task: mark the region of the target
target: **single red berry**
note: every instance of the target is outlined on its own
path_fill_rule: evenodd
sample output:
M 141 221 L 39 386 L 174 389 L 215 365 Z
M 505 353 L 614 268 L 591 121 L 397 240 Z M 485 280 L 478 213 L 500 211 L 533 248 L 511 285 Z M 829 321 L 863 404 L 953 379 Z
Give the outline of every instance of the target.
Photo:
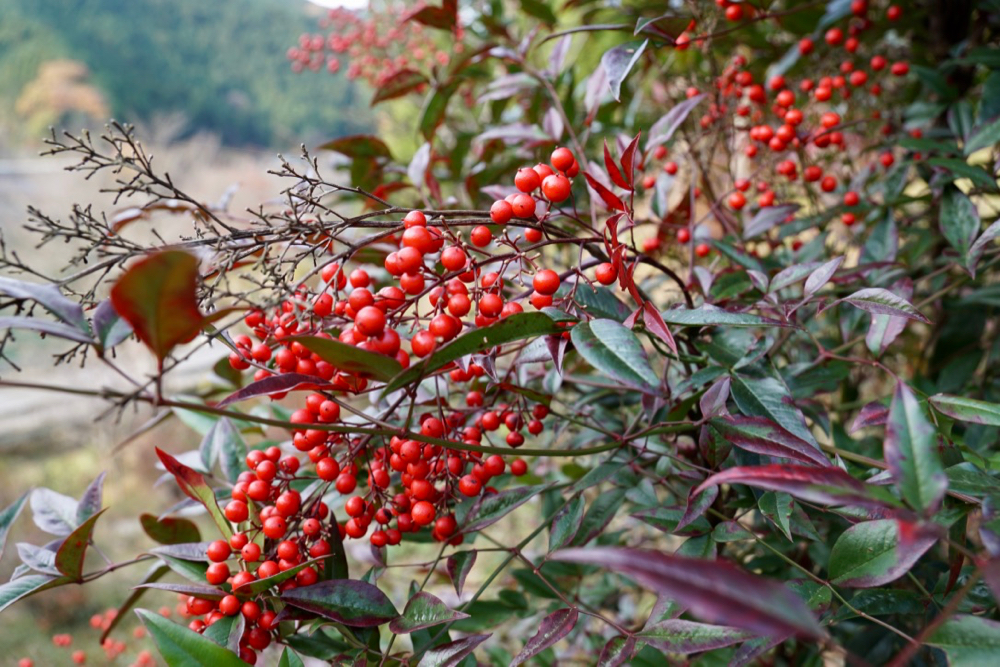
M 477 247 L 483 247 L 489 244 L 493 238 L 492 232 L 484 224 L 473 228 L 470 234 L 470 241 Z M 508 210 L 512 215 L 512 210 L 510 206 L 507 202 L 501 200 Z M 496 202 L 493 207 L 496 208 Z M 492 208 L 491 210 L 491 218 L 492 216 Z M 507 219 L 509 221 L 509 215 Z
M 211 562 L 219 563 L 228 559 L 231 553 L 231 548 L 228 542 L 224 540 L 217 540 L 210 543 L 207 549 L 207 556 Z
M 617 279 L 617 272 L 611 263 L 606 262 L 597 266 L 595 272 L 595 276 L 599 283 L 603 285 L 612 285 Z
M 416 226 L 422 227 L 426 226 L 426 217 L 422 211 L 415 210 L 407 213 L 403 220 L 405 228 L 418 227 Z
M 571 151 L 568 148 L 560 147 L 555 149 L 551 155 L 550 160 L 553 167 L 557 170 L 564 172 L 571 168 L 575 161 L 575 159 Z
M 553 295 L 558 291 L 560 284 L 560 279 L 557 273 L 550 269 L 544 269 L 536 274 L 533 279 L 533 286 L 536 292 L 545 295 Z
M 556 174 L 546 177 L 542 184 L 542 190 L 545 197 L 555 204 L 564 201 L 570 196 L 571 190 L 571 185 L 568 179 L 564 176 L 560 174 Z
M 520 194 L 515 196 L 512 205 L 513 214 L 519 218 L 529 218 L 535 215 L 536 204 L 534 198 L 528 194 Z
M 699 243 L 695 248 L 695 254 L 699 257 L 706 257 L 710 253 L 711 247 L 706 243 Z
M 541 179 L 538 173 L 534 170 L 530 168 L 520 168 L 515 176 L 514 182 L 517 189 L 524 193 L 529 193 L 537 189 L 541 183 Z
M 728 199 L 728 203 L 731 208 L 735 210 L 740 210 L 744 207 L 746 203 L 746 199 L 742 192 L 737 191 L 731 194 Z
M 690 232 L 688 228 L 682 228 L 677 231 L 676 239 L 679 243 L 684 244 L 689 243 L 691 236 Z

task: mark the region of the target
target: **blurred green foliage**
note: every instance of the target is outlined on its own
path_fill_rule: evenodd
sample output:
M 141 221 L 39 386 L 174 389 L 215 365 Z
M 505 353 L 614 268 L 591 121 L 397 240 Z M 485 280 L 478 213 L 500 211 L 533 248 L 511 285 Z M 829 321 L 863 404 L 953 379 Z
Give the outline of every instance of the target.
M 224 3 L 197 0 L 0 0 L 0 116 L 13 118 L 15 101 L 43 62 L 57 58 L 69 58 L 86 64 L 91 72 L 90 82 L 102 91 L 115 117 L 128 121 L 153 119 L 157 115 L 181 111 L 188 121 L 187 132 L 208 130 L 217 134 L 229 145 L 284 146 L 291 142 L 317 140 L 369 130 L 368 93 L 341 76 L 294 74 L 284 54 L 303 32 L 315 30 L 316 17 L 307 15 L 305 3 L 282 0 L 232 0 Z

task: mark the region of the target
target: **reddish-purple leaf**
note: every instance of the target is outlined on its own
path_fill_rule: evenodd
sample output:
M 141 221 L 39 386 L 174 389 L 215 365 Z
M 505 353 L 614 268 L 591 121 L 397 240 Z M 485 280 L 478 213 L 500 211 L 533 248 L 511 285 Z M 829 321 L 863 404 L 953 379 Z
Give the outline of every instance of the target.
M 678 352 L 676 343 L 672 335 L 659 312 L 651 301 L 646 301 L 643 305 L 642 311 L 644 323 L 651 333 L 655 335 L 667 345 L 675 354 Z
M 445 623 L 467 618 L 468 614 L 452 610 L 445 603 L 435 596 L 425 591 L 418 591 L 407 603 L 403 614 L 389 623 L 389 631 L 395 634 L 407 634 Z
M 627 189 L 631 189 L 629 184 L 620 172 L 616 164 L 611 155 L 605 139 L 603 147 L 604 151 L 604 158 L 605 168 L 612 182 L 622 188 Z
M 339 153 L 351 158 L 391 158 L 391 153 L 387 145 L 377 137 L 369 135 L 350 135 L 331 140 L 317 147 L 317 150 L 328 150 Z
M 576 625 L 579 615 L 577 609 L 564 608 L 549 614 L 541 623 L 538 632 L 527 641 L 524 647 L 510 664 L 514 667 L 523 663 L 557 642 L 568 634 Z
M 614 194 L 588 173 L 585 172 L 584 175 L 589 185 L 601 198 L 608 207 L 613 210 L 626 211 L 624 203 Z
M 718 485 L 709 485 L 703 489 L 700 487 L 692 491 L 689 496 L 686 509 L 673 532 L 677 533 L 686 527 L 703 514 L 715 501 L 718 495 Z
M 622 153 L 621 163 L 624 177 L 628 184 L 629 189 L 634 189 L 634 176 L 635 156 L 637 149 L 641 133 L 639 131 Z
M 219 600 L 226 595 L 225 591 L 214 587 L 180 583 L 142 583 L 132 588 L 135 589 L 152 589 L 184 594 L 210 600 Z
M 288 604 L 351 627 L 374 627 L 395 619 L 399 615 L 389 598 L 374 585 L 358 580 L 334 579 L 285 591 L 281 595 L 281 599 Z
M 726 647 L 753 638 L 753 634 L 736 627 L 713 625 L 678 619 L 671 619 L 662 621 L 646 627 L 636 635 L 638 639 L 662 651 L 673 654 L 683 654 L 694 653 Z
M 471 550 L 469 551 L 461 551 L 454 554 L 447 559 L 446 566 L 449 577 L 451 578 L 457 594 L 461 595 L 464 584 L 468 575 L 475 563 L 477 558 L 477 550 Z
M 552 559 L 597 566 L 629 577 L 656 592 L 668 596 L 689 607 L 692 613 L 709 622 L 733 626 L 764 635 L 793 635 L 815 638 L 824 636 L 824 632 L 803 600 L 781 583 L 748 573 L 726 562 L 674 556 L 651 550 L 609 547 L 561 550 L 552 555 Z
M 889 507 L 898 506 L 898 502 L 882 488 L 864 484 L 839 468 L 831 466 L 823 468 L 797 465 L 774 464 L 761 466 L 733 467 L 710 477 L 692 491 L 692 496 L 696 496 L 704 490 L 718 485 L 737 483 L 768 490 L 785 492 L 799 499 L 826 505 L 857 505 L 869 507 Z
M 432 648 L 425 653 L 419 663 L 417 663 L 418 667 L 455 667 L 467 656 L 471 654 L 479 645 L 489 638 L 493 634 L 472 635 Z
M 198 306 L 196 292 L 199 274 L 197 257 L 185 252 L 168 250 L 151 255 L 131 266 L 112 288 L 111 299 L 117 313 L 131 325 L 138 338 L 149 347 L 161 361 L 173 347 L 194 338 L 205 322 Z
M 888 419 L 889 408 L 878 402 L 872 402 L 865 405 L 857 415 L 849 428 L 848 433 L 852 435 L 861 429 L 873 426 L 881 426 L 885 424 Z
M 688 99 L 676 105 L 662 117 L 653 124 L 650 129 L 646 147 L 647 152 L 657 146 L 667 142 L 690 113 L 707 95 L 702 93 Z
M 596 664 L 599 667 L 618 667 L 624 664 L 631 659 L 636 647 L 636 641 L 634 636 L 617 636 L 608 641 L 603 648 Z
M 2 316 L 0 320 L 0 329 L 23 329 L 32 330 L 80 343 L 91 344 L 95 342 L 90 336 L 71 326 L 58 322 L 42 319 L 17 316 Z
M 279 375 L 271 375 L 261 380 L 251 383 L 245 387 L 231 394 L 217 404 L 216 407 L 222 408 L 235 403 L 255 397 L 304 390 L 316 390 L 332 386 L 328 382 L 319 377 L 297 373 L 286 373 Z
M 173 475 L 183 493 L 206 507 L 213 520 L 223 534 L 227 537 L 232 534 L 232 528 L 219 507 L 213 490 L 206 482 L 201 473 L 185 465 L 169 454 L 155 447 L 157 455 L 168 472 Z
M 442 7 L 429 6 L 426 2 L 420 2 L 413 9 L 406 13 L 399 19 L 399 24 L 410 20 L 414 20 L 422 24 L 444 30 L 454 30 L 457 20 L 457 0 L 444 0 Z
M 427 77 L 413 69 L 403 69 L 398 71 L 381 84 L 372 99 L 371 104 L 373 106 L 381 102 L 401 97 L 417 89 L 428 82 Z
M 703 418 L 708 419 L 728 414 L 726 406 L 730 393 L 730 389 L 731 379 L 729 375 L 724 375 L 713 383 L 705 392 L 699 400 L 699 407 L 702 413 Z
M 104 510 L 100 510 L 92 515 L 70 534 L 59 547 L 55 557 L 55 566 L 62 574 L 74 581 L 80 582 L 87 549 L 97 520 Z
M 762 455 L 790 459 L 801 463 L 817 465 L 823 467 L 829 466 L 830 462 L 816 447 L 796 436 L 779 425 L 764 417 L 729 416 L 710 420 L 711 426 L 723 439 L 742 449 Z

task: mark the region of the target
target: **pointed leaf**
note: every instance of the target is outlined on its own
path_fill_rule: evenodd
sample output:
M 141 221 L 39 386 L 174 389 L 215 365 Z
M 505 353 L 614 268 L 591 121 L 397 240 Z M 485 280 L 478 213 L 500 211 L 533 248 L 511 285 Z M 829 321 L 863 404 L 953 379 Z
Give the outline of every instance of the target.
M 389 623 L 389 631 L 396 634 L 406 634 L 463 618 L 469 618 L 468 614 L 452 610 L 438 598 L 424 591 L 420 591 L 407 602 L 403 614 Z
M 945 187 L 941 202 L 939 221 L 939 226 L 943 236 L 958 253 L 960 262 L 968 267 L 969 252 L 979 234 L 981 226 L 980 218 L 977 208 L 970 198 L 954 185 L 949 185 Z
M 0 276 L 0 292 L 16 299 L 28 299 L 36 302 L 89 340 L 90 327 L 84 316 L 83 310 L 80 304 L 65 296 L 54 284 L 39 284 L 19 280 L 5 276 Z
M 89 486 L 81 497 L 77 505 L 76 512 L 76 524 L 79 525 L 101 510 L 103 493 L 103 486 L 106 475 L 103 471 Z
M 198 597 L 215 601 L 221 600 L 227 593 L 221 589 L 209 586 L 201 585 L 178 583 L 155 583 L 147 582 L 135 586 L 136 589 L 148 589 L 165 591 Z
M 887 421 L 889 409 L 885 406 L 878 402 L 872 402 L 865 405 L 856 417 L 847 432 L 851 435 L 864 428 L 884 425 Z
M 937 394 L 929 398 L 929 403 L 938 411 L 954 419 L 961 421 L 992 426 L 1000 426 L 1000 404 L 957 396 L 942 394 Z
M 453 583 L 457 595 L 461 595 L 466 579 L 477 559 L 477 551 L 475 550 L 457 552 L 448 558 L 446 564 L 447 571 Z
M 612 520 L 624 501 L 627 489 L 617 488 L 601 494 L 592 502 L 582 520 L 579 529 L 570 544 L 576 546 L 581 546 L 596 538 L 607 526 Z
M 281 599 L 288 604 L 351 627 L 374 627 L 395 619 L 399 615 L 389 598 L 378 588 L 366 582 L 355 580 L 334 579 L 317 583 L 311 586 L 295 588 L 285 591 L 281 594 Z
M 734 627 L 713 625 L 677 619 L 670 619 L 655 624 L 636 634 L 636 638 L 659 650 L 674 654 L 686 654 L 718 649 L 741 642 L 753 637 L 753 633 Z
M 117 313 L 129 323 L 140 340 L 148 346 L 161 361 L 172 348 L 191 339 L 199 332 L 205 321 L 198 306 L 196 292 L 199 276 L 199 264 L 197 258 L 187 252 L 167 250 L 153 254 L 132 265 L 117 281 L 111 291 L 111 299 Z
M 473 635 L 438 646 L 427 651 L 417 664 L 417 667 L 456 667 L 482 643 L 492 635 L 488 634 Z
M 762 417 L 729 416 L 710 420 L 710 425 L 724 440 L 742 449 L 766 456 L 785 458 L 801 463 L 817 465 L 823 467 L 829 466 L 830 462 L 815 446 L 801 439 L 772 421 Z
M 660 379 L 652 369 L 645 351 L 636 335 L 621 324 L 612 320 L 600 319 L 577 324 L 571 331 L 571 339 L 577 351 L 588 363 L 599 371 L 629 386 L 653 392 L 660 385 Z
M 94 312 L 92 320 L 92 325 L 95 337 L 104 350 L 111 349 L 126 339 L 132 334 L 132 326 L 116 312 L 110 298 L 99 303 Z
M 566 330 L 558 326 L 549 316 L 539 312 L 532 313 L 520 313 L 507 317 L 492 325 L 471 331 L 460 336 L 444 347 L 429 356 L 424 362 L 415 364 L 393 377 L 382 391 L 385 395 L 400 388 L 419 381 L 434 371 L 467 355 L 486 351 L 502 344 L 549 334 L 561 333 Z
M 421 86 L 429 82 L 427 77 L 413 69 L 401 69 L 386 80 L 380 83 L 379 87 L 372 99 L 371 106 L 387 100 L 398 98 L 416 90 Z
M 571 499 L 554 517 L 551 523 L 548 550 L 554 551 L 570 543 L 580 528 L 585 510 L 585 498 L 580 494 Z
M 588 173 L 583 172 L 589 186 L 599 195 L 609 209 L 613 210 L 626 211 L 625 205 L 620 198 Z
M 69 583 L 66 578 L 47 575 L 31 574 L 10 581 L 0 586 L 0 613 L 15 602 L 34 594 L 53 587 Z
M 68 536 L 77 526 L 76 518 L 78 502 L 74 499 L 46 488 L 39 488 L 32 492 L 30 502 L 33 514 L 34 523 L 42 530 L 48 533 L 59 536 Z
M 579 615 L 577 609 L 564 608 L 551 613 L 542 620 L 538 632 L 528 640 L 523 648 L 510 664 L 511 667 L 515 667 L 527 661 L 534 656 L 556 643 L 572 631 L 578 621 Z
M 857 505 L 865 507 L 893 507 L 898 503 L 883 489 L 861 482 L 839 468 L 831 466 L 824 468 L 808 466 L 772 464 L 774 465 L 734 467 L 711 476 L 691 492 L 693 497 L 705 490 L 716 485 L 737 483 L 767 490 L 784 492 L 805 501 L 826 505 Z
M 641 42 L 633 41 L 617 46 L 605 52 L 601 59 L 601 65 L 607 74 L 608 84 L 615 100 L 620 102 L 620 93 L 622 83 L 642 54 L 648 43 L 648 39 Z
M 94 342 L 90 336 L 71 326 L 58 322 L 34 318 L 15 316 L 2 316 L 0 320 L 0 329 L 24 329 L 36 331 L 79 343 L 90 344 Z
M 246 470 L 247 447 L 239 433 L 228 418 L 224 417 L 215 422 L 200 444 L 199 450 L 201 458 L 207 469 L 211 470 L 218 461 L 225 479 L 232 483 L 236 483 L 240 473 Z
M 623 177 L 609 151 L 606 139 L 603 144 L 604 154 L 604 160 L 605 168 L 612 182 L 616 185 L 624 189 L 631 189 L 627 180 Z
M 803 600 L 779 582 L 747 573 L 726 562 L 668 555 L 658 551 L 611 547 L 598 547 L 583 549 L 569 549 L 554 553 L 552 559 L 597 566 L 629 577 L 658 593 L 668 596 L 689 607 L 691 612 L 709 622 L 730 625 L 764 635 L 794 634 L 804 637 L 822 637 L 824 632 Z
M 89 545 L 96 521 L 105 510 L 100 510 L 84 521 L 61 544 L 55 556 L 55 566 L 62 574 L 74 581 L 80 582 L 87 549 Z
M 392 158 L 391 153 L 387 145 L 377 137 L 369 135 L 352 135 L 331 140 L 317 147 L 317 150 L 327 150 L 339 153 L 351 158 Z
M 632 140 L 622 153 L 621 164 L 624 178 L 626 179 L 629 189 L 634 189 L 634 180 L 635 156 L 638 149 L 638 145 L 641 134 L 641 130 Z
M 768 231 L 785 220 L 801 207 L 797 204 L 782 204 L 784 205 L 762 207 L 749 222 L 745 224 L 743 232 L 743 240 L 749 240 Z
M 805 281 L 804 288 L 804 298 L 809 298 L 825 285 L 833 276 L 844 260 L 844 256 L 840 256 L 823 264 L 814 270 Z
M 904 331 L 907 324 L 906 318 L 883 315 L 872 315 L 869 329 L 866 335 L 866 344 L 870 351 L 877 356 L 881 356 L 898 336 Z M 912 281 L 908 278 L 903 278 L 893 284 L 892 291 L 903 298 L 908 300 L 912 297 L 913 289 Z
M 216 407 L 221 408 L 245 400 L 261 396 L 298 391 L 314 390 L 331 386 L 328 382 L 319 377 L 296 373 L 283 373 L 279 375 L 270 375 L 260 380 L 252 382 L 241 389 L 231 394 L 217 404 Z M 347 346 L 359 353 L 367 352 L 351 346 Z M 326 361 L 330 361 L 321 354 L 319 355 Z M 304 343 L 302 344 L 309 349 L 313 349 Z M 297 339 L 300 343 L 303 339 Z
M 1000 647 L 1000 622 L 972 615 L 958 614 L 938 626 L 926 640 L 927 644 L 943 650 L 947 655 L 950 667 L 977 667 L 995 663 Z
M 165 662 L 169 665 L 196 665 L 218 667 L 245 667 L 245 663 L 235 654 L 206 637 L 153 612 L 143 609 L 137 609 L 136 613 L 154 641 Z
M 302 659 L 294 652 L 290 648 L 286 646 L 283 651 L 278 663 L 278 667 L 305 667 Z
M 648 330 L 667 345 L 670 350 L 677 354 L 677 345 L 671 333 L 667 327 L 662 317 L 650 300 L 643 304 L 642 314 L 644 322 Z
M 205 506 L 213 520 L 223 535 L 227 538 L 232 535 L 232 529 L 217 503 L 214 492 L 208 485 L 202 475 L 193 469 L 181 463 L 175 458 L 159 449 L 155 448 L 156 453 L 168 472 L 174 476 L 180 489 L 189 497 Z
M 321 338 L 310 336 L 295 337 L 295 340 L 316 354 L 339 370 L 355 374 L 369 375 L 374 379 L 385 382 L 400 372 L 402 368 L 395 358 L 346 344 L 338 340 Z
M 26 492 L 9 506 L 0 511 L 0 558 L 2 558 L 7 538 L 10 530 L 13 524 L 16 520 L 28 499 L 30 492 Z
M 890 519 L 857 523 L 840 535 L 830 553 L 829 576 L 832 583 L 847 587 L 868 588 L 884 585 L 901 577 L 912 568 L 919 558 L 935 544 L 940 535 L 940 529 L 932 524 L 924 525 Z
M 876 315 L 886 315 L 911 319 L 926 323 L 930 321 L 906 300 L 884 289 L 878 288 L 866 288 L 856 292 L 842 300 L 861 309 Z
M 602 650 L 597 662 L 597 667 L 618 667 L 624 664 L 631 659 L 635 651 L 636 643 L 634 636 L 619 636 L 613 638 L 606 643 Z
M 661 311 L 662 320 L 668 324 L 687 327 L 718 326 L 737 327 L 781 327 L 792 326 L 778 321 L 749 313 L 734 312 L 710 306 L 704 306 L 694 309 L 676 309 Z
M 650 127 L 645 151 L 649 151 L 657 146 L 668 142 L 690 113 L 707 95 L 703 93 L 687 99 L 673 107 Z
M 979 237 L 972 246 L 969 251 L 966 258 L 966 266 L 972 277 L 975 277 L 978 263 L 985 251 L 1000 235 L 1000 219 L 990 225 Z
M 889 411 L 884 444 L 885 459 L 904 498 L 913 508 L 931 513 L 936 510 L 947 489 L 947 480 L 937 447 L 936 432 L 910 389 L 903 383 L 899 381 Z
M 508 514 L 528 501 L 542 491 L 546 489 L 549 485 L 539 485 L 535 486 L 520 487 L 485 496 L 481 500 L 471 516 L 467 517 L 468 523 L 461 527 L 462 533 L 472 533 L 495 523 Z

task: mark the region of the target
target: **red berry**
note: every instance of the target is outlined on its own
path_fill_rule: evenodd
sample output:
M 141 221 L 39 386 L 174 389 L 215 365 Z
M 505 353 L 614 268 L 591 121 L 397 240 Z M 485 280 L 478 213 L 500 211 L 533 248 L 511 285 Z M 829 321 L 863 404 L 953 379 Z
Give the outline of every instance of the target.
M 557 170 L 564 172 L 571 168 L 576 159 L 568 148 L 563 147 L 559 147 L 552 152 L 550 159 L 552 166 Z
M 429 502 L 423 501 L 419 501 L 413 505 L 410 513 L 414 522 L 418 525 L 422 526 L 430 524 L 435 518 L 436 512 L 433 506 Z
M 679 243 L 684 244 L 689 243 L 691 236 L 690 232 L 688 228 L 682 228 L 677 231 L 676 239 Z
M 211 542 L 207 549 L 207 556 L 211 562 L 219 563 L 228 559 L 231 553 L 231 548 L 228 542 L 224 540 L 218 540 Z
M 711 247 L 706 243 L 699 243 L 695 248 L 695 254 L 699 257 L 706 257 L 710 253 Z
M 557 273 L 550 269 L 544 269 L 535 275 L 533 281 L 533 286 L 536 292 L 545 295 L 553 295 L 558 291 L 560 284 L 560 279 Z
M 611 263 L 606 262 L 597 266 L 595 272 L 595 276 L 599 283 L 603 285 L 612 285 L 617 279 L 617 272 Z
M 538 173 L 534 170 L 530 168 L 522 168 L 518 170 L 514 180 L 515 187 L 523 193 L 529 193 L 537 189 L 541 183 L 541 179 Z
M 542 184 L 542 190 L 545 197 L 555 204 L 565 200 L 569 197 L 571 190 L 571 185 L 568 179 L 564 176 L 560 174 L 555 174 L 545 178 Z
M 528 194 L 519 194 L 514 197 L 512 204 L 513 214 L 519 218 L 529 218 L 535 215 L 536 204 L 534 198 Z
M 729 196 L 728 201 L 730 207 L 735 210 L 740 210 L 745 206 L 746 202 L 746 197 L 740 192 L 738 191 L 733 193 Z
M 489 244 L 493 238 L 492 232 L 484 224 L 473 228 L 470 235 L 471 242 L 477 247 L 483 247 Z M 512 210 L 510 206 L 507 202 L 500 200 L 500 202 L 495 203 L 493 208 L 496 208 L 497 203 L 503 203 L 506 207 L 507 211 L 512 215 Z M 508 215 L 507 220 L 504 220 L 505 223 L 511 217 Z M 493 216 L 491 208 L 491 218 Z
M 422 227 L 426 226 L 426 216 L 420 210 L 415 210 L 407 213 L 403 220 L 405 228 L 416 227 Z

